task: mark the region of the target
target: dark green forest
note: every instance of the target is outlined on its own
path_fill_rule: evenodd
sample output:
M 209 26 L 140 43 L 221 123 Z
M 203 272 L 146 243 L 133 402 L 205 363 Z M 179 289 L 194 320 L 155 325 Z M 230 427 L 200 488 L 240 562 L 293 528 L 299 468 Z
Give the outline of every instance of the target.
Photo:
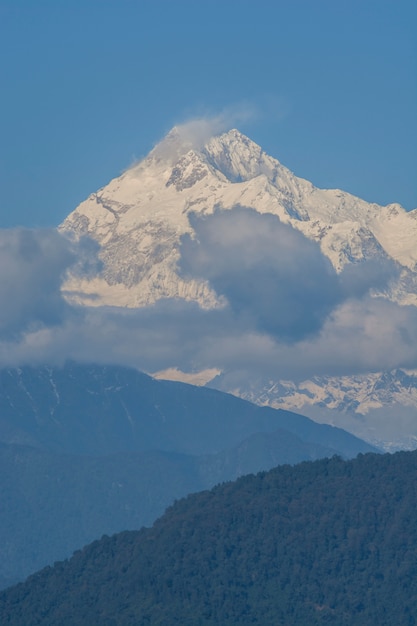
M 244 477 L 177 501 L 150 529 L 125 532 L 96 541 L 74 555 L 70 560 L 58 563 L 30 577 L 27 581 L 0 594 L 0 621 L 1 625 L 88 626 L 160 625 L 205 626 L 223 625 L 298 626 L 330 624 L 337 626 L 411 626 L 417 624 L 417 452 L 401 452 L 394 455 L 362 455 L 349 462 L 336 457 L 292 466 L 284 465 L 270 471 Z

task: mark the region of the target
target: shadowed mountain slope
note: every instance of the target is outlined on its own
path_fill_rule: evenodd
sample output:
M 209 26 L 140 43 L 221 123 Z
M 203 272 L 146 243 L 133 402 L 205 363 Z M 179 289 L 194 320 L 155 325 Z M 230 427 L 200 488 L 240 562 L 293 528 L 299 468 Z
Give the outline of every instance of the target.
M 248 402 L 219 391 L 176 382 L 156 380 L 131 368 L 67 363 L 63 368 L 25 367 L 0 371 L 0 440 L 9 443 L 18 443 L 78 454 L 103 455 L 124 451 L 164 450 L 188 454 L 205 454 L 216 453 L 237 445 L 244 439 L 257 432 L 272 432 L 278 429 L 287 430 L 303 440 L 330 448 L 343 455 L 350 456 L 372 450 L 371 446 L 343 430 L 326 425 L 320 425 L 307 418 L 287 411 L 258 407 Z

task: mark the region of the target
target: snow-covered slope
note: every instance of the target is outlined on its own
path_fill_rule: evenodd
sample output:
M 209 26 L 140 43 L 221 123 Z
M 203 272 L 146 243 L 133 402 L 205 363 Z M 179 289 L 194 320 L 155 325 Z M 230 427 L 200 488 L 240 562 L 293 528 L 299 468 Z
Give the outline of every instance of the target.
M 375 373 L 364 375 L 333 377 L 328 376 L 318 377 L 297 383 L 286 380 L 251 379 L 245 387 L 232 388 L 228 382 L 221 374 L 210 382 L 215 388 L 224 389 L 238 396 L 255 403 L 292 411 L 306 415 L 318 421 L 343 427 L 388 451 L 417 448 L 417 372 L 398 369 L 391 372 Z
M 384 207 L 366 202 L 340 190 L 320 190 L 307 181 L 297 177 L 275 159 L 264 153 L 260 147 L 235 129 L 212 139 L 197 150 L 182 140 L 181 131 L 174 128 L 162 142 L 143 160 L 84 201 L 64 222 L 61 228 L 79 235 L 88 234 L 100 243 L 103 272 L 94 279 L 70 279 L 65 286 L 68 296 L 93 305 L 105 304 L 134 307 L 152 303 L 163 297 L 178 297 L 197 301 L 205 307 L 215 306 L 217 298 L 205 282 L 180 278 L 177 272 L 180 236 L 192 230 L 188 217 L 190 211 L 208 215 L 217 207 L 228 209 L 238 205 L 249 207 L 261 213 L 271 213 L 298 229 L 307 237 L 320 242 L 321 249 L 338 271 L 352 261 L 387 255 L 400 263 L 403 269 L 400 280 L 393 288 L 393 298 L 404 303 L 417 302 L 415 284 L 417 257 L 417 210 L 407 213 L 401 206 L 394 204 Z
M 102 271 L 94 277 L 71 276 L 63 288 L 70 301 L 95 306 L 105 305 L 140 307 L 168 297 L 175 297 L 198 302 L 204 308 L 214 308 L 219 302 L 217 295 L 206 281 L 182 277 L 178 271 L 181 236 L 194 231 L 189 219 L 191 213 L 207 215 L 219 208 L 227 210 L 238 205 L 251 208 L 260 213 L 272 213 L 317 243 L 339 273 L 346 265 L 368 259 L 393 259 L 401 266 L 399 276 L 384 295 L 401 304 L 417 304 L 417 209 L 408 213 L 398 204 L 383 206 L 367 202 L 340 190 L 323 190 L 296 176 L 239 131 L 233 130 L 199 144 L 184 135 L 181 127 L 173 129 L 147 157 L 81 203 L 59 228 L 78 237 L 87 234 L 99 243 Z M 228 387 L 221 376 L 216 378 L 218 387 L 259 403 L 312 414 L 310 409 L 319 408 L 360 417 L 396 405 L 417 413 L 416 375 L 396 372 L 337 378 L 323 377 L 297 384 L 288 381 L 252 380 L 246 388 Z M 370 435 L 359 421 L 349 424 L 333 416 L 327 418 L 365 438 Z M 160 377 L 191 380 L 177 370 L 160 373 Z M 201 380 L 208 381 L 205 372 Z M 382 442 L 376 435 L 373 441 Z

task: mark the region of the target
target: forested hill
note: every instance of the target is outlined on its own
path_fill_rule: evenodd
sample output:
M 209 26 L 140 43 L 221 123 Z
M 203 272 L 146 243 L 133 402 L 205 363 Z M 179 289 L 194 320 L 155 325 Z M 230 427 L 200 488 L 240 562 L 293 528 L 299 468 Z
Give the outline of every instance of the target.
M 281 466 L 269 472 L 249 476 L 188 497 L 176 503 L 151 528 L 102 538 L 78 552 L 69 560 L 45 569 L 0 595 L 0 624 L 16 626 L 138 625 L 227 626 L 257 624 L 261 626 L 311 626 L 324 624 L 338 626 L 411 626 L 417 624 L 417 452 L 403 452 L 393 455 L 362 455 L 349 462 L 336 457 L 291 466 Z

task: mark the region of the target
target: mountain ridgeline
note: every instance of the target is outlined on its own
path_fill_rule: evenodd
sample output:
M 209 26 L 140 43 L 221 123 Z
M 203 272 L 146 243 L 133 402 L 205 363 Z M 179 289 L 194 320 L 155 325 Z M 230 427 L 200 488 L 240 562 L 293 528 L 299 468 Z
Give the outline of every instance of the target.
M 269 469 L 279 464 L 341 455 L 347 458 L 372 450 L 371 446 L 342 430 L 313 422 L 307 418 L 288 412 L 259 407 L 221 392 L 180 383 L 156 380 L 133 369 L 116 367 L 67 363 L 63 368 L 25 367 L 0 371 L 0 454 L 2 514 L 0 518 L 1 561 L 0 566 L 0 586 L 4 587 L 20 580 L 41 567 L 68 556 L 76 549 L 102 535 L 151 524 L 176 499 L 246 473 Z
M 106 536 L 74 554 L 71 559 L 40 571 L 25 582 L 0 594 L 0 622 L 12 626 L 89 626 L 99 624 L 104 626 L 180 624 L 184 626 L 233 626 L 255 624 L 262 626 L 318 626 L 322 624 L 338 626 L 414 626 L 417 622 L 417 452 L 402 452 L 392 455 L 365 454 L 347 462 L 337 458 L 302 463 L 293 467 L 287 465 L 221 485 L 178 501 L 149 529 Z
M 182 383 L 155 379 L 134 369 L 115 366 L 85 365 L 69 362 L 61 368 L 42 366 L 0 370 L 0 439 L 7 443 L 17 443 L 46 448 L 53 451 L 80 454 L 103 455 L 126 451 L 162 450 L 186 454 L 214 454 L 235 446 L 255 433 L 268 433 L 282 429 L 307 442 L 318 444 L 325 447 L 327 452 L 353 456 L 360 452 L 372 450 L 371 446 L 343 430 L 326 425 L 320 425 L 305 417 L 286 411 L 257 406 L 238 398 L 216 390 Z

